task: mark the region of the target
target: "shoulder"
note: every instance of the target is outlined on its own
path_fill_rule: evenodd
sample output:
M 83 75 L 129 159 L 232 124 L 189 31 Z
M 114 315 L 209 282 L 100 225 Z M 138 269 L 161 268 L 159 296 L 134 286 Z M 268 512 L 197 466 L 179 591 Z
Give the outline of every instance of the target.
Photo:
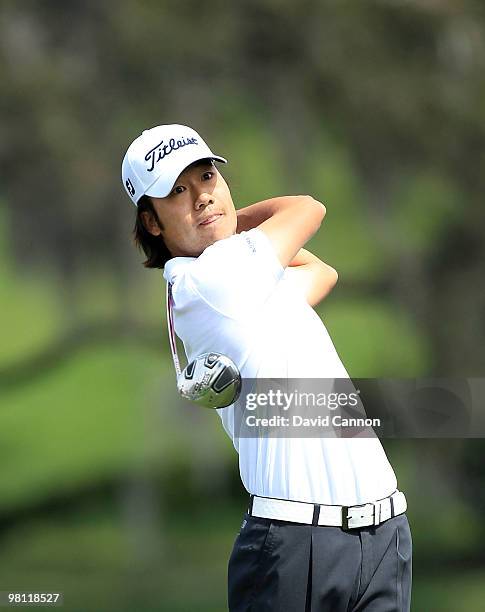
M 167 280 L 172 283 L 176 303 L 181 304 L 181 300 L 185 302 L 189 299 L 201 300 L 214 309 L 229 316 L 240 316 L 241 312 L 248 312 L 266 300 L 276 284 L 281 278 L 284 272 L 270 241 L 261 230 L 255 228 L 218 241 L 206 248 L 198 258 L 175 258 L 166 263 L 164 275 Z

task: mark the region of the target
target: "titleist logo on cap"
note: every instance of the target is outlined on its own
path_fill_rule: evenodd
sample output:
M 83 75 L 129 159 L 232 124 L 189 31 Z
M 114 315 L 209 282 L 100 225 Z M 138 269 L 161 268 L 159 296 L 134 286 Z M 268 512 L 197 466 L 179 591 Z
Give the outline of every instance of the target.
M 182 139 L 176 140 L 175 138 L 171 138 L 168 142 L 168 144 L 164 144 L 163 140 L 150 150 L 149 150 L 145 156 L 145 161 L 149 162 L 150 166 L 146 169 L 149 172 L 153 171 L 155 164 L 163 159 L 174 151 L 187 145 L 198 144 L 196 137 L 188 138 L 183 137 Z

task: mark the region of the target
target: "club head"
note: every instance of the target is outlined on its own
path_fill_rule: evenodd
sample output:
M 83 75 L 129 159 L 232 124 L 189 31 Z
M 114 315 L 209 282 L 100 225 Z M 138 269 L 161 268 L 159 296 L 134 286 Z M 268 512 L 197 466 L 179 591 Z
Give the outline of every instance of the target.
M 241 378 L 238 368 L 230 358 L 219 353 L 212 352 L 201 355 L 187 365 L 177 379 L 177 388 L 181 396 L 201 406 L 212 409 L 227 407 L 236 401 L 241 391 Z

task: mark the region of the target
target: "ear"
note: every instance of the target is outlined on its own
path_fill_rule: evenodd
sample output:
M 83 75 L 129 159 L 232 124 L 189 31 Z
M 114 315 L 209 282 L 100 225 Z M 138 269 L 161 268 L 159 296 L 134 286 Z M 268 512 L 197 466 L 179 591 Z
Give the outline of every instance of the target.
M 151 212 L 146 211 L 141 213 L 140 217 L 145 228 L 149 233 L 155 236 L 160 236 L 161 232 L 159 225 Z

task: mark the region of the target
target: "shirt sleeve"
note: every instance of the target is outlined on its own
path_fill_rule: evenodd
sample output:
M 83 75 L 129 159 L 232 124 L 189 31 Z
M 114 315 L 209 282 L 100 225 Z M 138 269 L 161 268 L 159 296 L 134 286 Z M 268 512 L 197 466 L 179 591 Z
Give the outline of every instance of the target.
M 255 228 L 219 241 L 208 247 L 190 266 L 189 277 L 193 290 L 208 304 L 223 315 L 235 318 L 249 314 L 262 305 L 268 298 L 284 274 L 284 270 L 269 239 L 262 230 Z
M 292 267 L 288 266 L 284 272 L 283 280 L 291 286 L 292 293 L 298 294 L 306 300 L 306 291 L 304 285 L 301 281 L 301 273 L 298 269 L 298 267 Z

